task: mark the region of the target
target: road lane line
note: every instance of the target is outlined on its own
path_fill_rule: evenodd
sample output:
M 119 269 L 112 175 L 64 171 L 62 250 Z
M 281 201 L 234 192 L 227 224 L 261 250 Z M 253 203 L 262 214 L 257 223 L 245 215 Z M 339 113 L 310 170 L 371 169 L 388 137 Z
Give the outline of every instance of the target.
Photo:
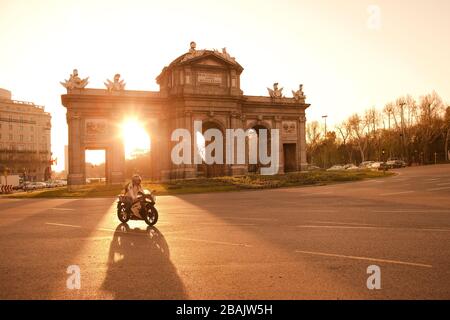
M 395 230 L 405 230 L 426 231 L 446 232 L 450 232 L 450 229 L 434 228 L 410 228 L 406 227 L 384 226 L 353 226 L 331 225 L 297 225 L 294 227 L 299 228 L 314 228 L 335 229 L 374 229 Z
M 210 240 L 199 239 L 180 237 L 176 237 L 176 236 L 173 238 L 172 239 L 189 241 L 200 242 L 213 244 L 228 245 L 233 246 L 248 247 L 252 247 L 252 245 L 239 243 L 235 243 L 218 241 Z
M 397 192 L 387 193 L 383 193 L 379 195 L 381 196 L 387 196 L 396 195 L 407 194 L 414 193 L 414 191 L 403 191 L 401 192 Z
M 294 227 L 299 228 L 315 228 L 334 229 L 382 229 L 383 227 L 362 226 L 343 226 L 333 225 L 335 226 L 327 225 L 297 225 Z
M 302 208 L 302 212 L 320 213 L 333 213 L 338 212 L 337 210 L 329 209 L 314 209 L 306 208 Z
M 244 217 L 220 217 L 223 219 L 234 220 L 232 219 L 239 220 L 247 220 L 264 221 L 278 221 L 278 219 L 272 218 L 262 218 Z
M 407 210 L 373 210 L 370 212 L 377 213 L 450 213 L 450 210 L 437 210 L 433 209 L 429 210 L 415 210 L 413 209 L 409 210 L 405 209 Z
M 377 225 L 369 224 L 360 223 L 346 222 L 342 222 L 324 221 L 306 221 L 310 223 L 327 224 L 345 225 L 366 226 L 375 226 Z
M 310 195 L 326 195 L 333 194 L 333 192 L 331 191 L 327 191 L 329 192 L 323 192 L 313 193 Z
M 44 223 L 47 225 L 58 226 L 67 227 L 78 228 L 82 228 L 81 226 L 75 225 L 64 224 L 56 223 Z
M 214 223 L 202 222 L 204 223 L 199 223 L 199 225 L 212 226 L 231 226 L 229 227 L 238 226 L 256 226 L 256 224 L 244 224 L 246 223 L 238 224 L 229 223 L 223 222 L 224 223 L 217 222 L 219 223 Z
M 356 260 L 369 261 L 387 263 L 405 265 L 420 267 L 427 268 L 432 268 L 432 265 L 417 263 L 408 262 L 393 260 L 383 259 L 364 257 L 354 256 L 335 254 L 326 253 L 296 250 L 295 252 L 298 253 L 323 256 L 331 257 L 344 258 Z
M 297 195 L 300 197 L 312 196 L 319 195 L 329 195 L 334 193 L 330 191 L 326 192 L 320 192 L 308 193 L 304 193 Z
M 437 188 L 427 189 L 427 191 L 437 191 L 446 190 L 450 189 L 450 185 L 449 187 L 443 187 Z

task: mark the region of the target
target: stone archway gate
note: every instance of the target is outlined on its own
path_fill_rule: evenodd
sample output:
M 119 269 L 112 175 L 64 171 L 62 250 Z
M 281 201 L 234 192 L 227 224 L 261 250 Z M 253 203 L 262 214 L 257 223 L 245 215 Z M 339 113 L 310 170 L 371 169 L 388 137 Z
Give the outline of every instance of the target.
M 225 51 L 219 52 L 215 50 L 198 50 L 191 44 L 190 50 L 173 61 L 169 66 L 165 67 L 157 78 L 161 90 L 156 92 L 126 90 L 119 74 L 114 77 L 114 82 L 108 80 L 107 89 L 86 89 L 87 80 L 80 79 L 76 70 L 63 85 L 67 88 L 67 94 L 62 95 L 62 104 L 66 107 L 69 139 L 68 152 L 69 163 L 68 182 L 69 186 L 84 185 L 86 180 L 85 165 L 85 149 L 104 149 L 106 153 L 106 176 L 108 183 L 123 183 L 127 177 L 124 176 L 125 166 L 124 144 L 121 137 L 121 123 L 127 117 L 134 116 L 144 123 L 151 140 L 151 162 L 154 180 L 162 180 L 197 177 L 198 173 L 196 164 L 173 165 L 170 158 L 171 149 L 176 143 L 171 141 L 171 133 L 178 128 L 186 128 L 192 132 L 194 121 L 212 121 L 219 124 L 224 128 L 236 129 L 241 128 L 245 130 L 259 125 L 272 129 L 280 129 L 280 156 L 283 158 L 284 145 L 288 145 L 291 153 L 289 163 L 290 170 L 303 170 L 306 166 L 305 111 L 310 105 L 305 103 L 302 85 L 298 91 L 293 91 L 294 98 L 284 98 L 276 83 L 273 90 L 269 89 L 269 97 L 244 95 L 240 87 L 240 78 L 243 68 Z M 225 175 L 246 174 L 248 165 L 226 165 Z M 284 173 L 284 158 L 280 160 L 279 173 Z

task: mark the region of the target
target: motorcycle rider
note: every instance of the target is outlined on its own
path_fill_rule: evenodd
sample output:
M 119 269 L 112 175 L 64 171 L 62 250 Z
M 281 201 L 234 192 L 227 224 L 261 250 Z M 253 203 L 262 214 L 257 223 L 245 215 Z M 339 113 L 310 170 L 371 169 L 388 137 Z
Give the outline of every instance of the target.
M 136 175 L 133 175 L 131 183 L 129 183 L 125 190 L 126 195 L 129 201 L 128 201 L 130 206 L 135 202 L 138 197 L 140 191 L 142 194 L 144 191 L 141 185 L 142 180 L 140 176 L 138 174 L 134 174 Z

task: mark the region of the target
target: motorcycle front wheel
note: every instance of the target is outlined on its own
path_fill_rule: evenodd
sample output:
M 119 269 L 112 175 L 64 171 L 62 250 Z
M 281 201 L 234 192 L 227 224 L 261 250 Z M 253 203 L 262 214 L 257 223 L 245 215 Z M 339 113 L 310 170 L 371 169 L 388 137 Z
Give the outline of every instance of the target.
M 146 214 L 144 216 L 144 221 L 150 226 L 152 226 L 156 224 L 158 220 L 158 212 L 156 208 L 150 205 L 149 205 L 146 210 Z
M 130 220 L 130 216 L 127 211 L 125 203 L 120 203 L 117 208 L 117 215 L 119 220 L 123 223 L 125 223 L 129 221 Z

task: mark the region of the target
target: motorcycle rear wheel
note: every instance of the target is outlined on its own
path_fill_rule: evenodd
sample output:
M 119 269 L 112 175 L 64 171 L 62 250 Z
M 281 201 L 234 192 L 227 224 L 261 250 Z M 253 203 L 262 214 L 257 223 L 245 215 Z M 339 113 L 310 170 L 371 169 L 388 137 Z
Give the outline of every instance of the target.
M 152 226 L 156 224 L 158 220 L 158 212 L 156 208 L 152 206 L 148 206 L 148 207 L 145 213 L 146 213 L 144 216 L 144 221 L 150 226 Z

